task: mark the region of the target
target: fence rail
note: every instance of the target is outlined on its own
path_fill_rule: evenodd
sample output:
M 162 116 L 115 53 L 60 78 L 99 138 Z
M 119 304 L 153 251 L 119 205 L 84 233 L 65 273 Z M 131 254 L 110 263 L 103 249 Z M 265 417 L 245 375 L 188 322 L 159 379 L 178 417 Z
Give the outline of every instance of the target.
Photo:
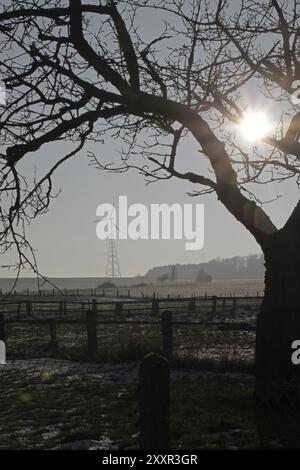
M 22 312 L 30 316 L 37 307 L 45 307 L 50 306 L 54 308 L 59 315 L 65 315 L 69 312 L 75 310 L 80 306 L 82 314 L 86 311 L 101 308 L 101 313 L 111 313 L 113 309 L 116 314 L 121 314 L 124 310 L 124 306 L 130 306 L 130 311 L 137 310 L 135 311 L 151 310 L 151 314 L 157 314 L 164 304 L 172 304 L 172 310 L 181 309 L 183 303 L 187 303 L 187 312 L 192 314 L 195 310 L 197 305 L 203 302 L 211 302 L 211 310 L 214 314 L 220 306 L 224 309 L 231 306 L 231 313 L 234 314 L 239 303 L 247 301 L 255 301 L 260 302 L 263 297 L 255 296 L 236 296 L 234 297 L 214 296 L 193 297 L 178 297 L 156 298 L 158 297 L 147 298 L 116 300 L 99 301 L 98 299 L 76 300 L 29 300 L 25 299 L 19 300 L 12 300 L 0 302 L 0 313 L 10 314 L 15 312 L 19 317 Z M 106 310 L 101 307 L 108 307 Z M 12 306 L 16 309 L 11 310 Z
M 162 349 L 164 357 L 171 359 L 173 355 L 173 331 L 175 326 L 197 326 L 210 327 L 222 331 L 256 331 L 255 326 L 245 322 L 211 321 L 201 320 L 187 321 L 173 320 L 173 313 L 167 310 L 162 312 L 160 319 L 152 320 L 119 320 L 113 319 L 109 320 L 97 319 L 97 312 L 94 305 L 94 309 L 88 312 L 85 319 L 37 318 L 31 318 L 17 319 L 9 318 L 5 319 L 4 315 L 0 313 L 0 340 L 8 342 L 6 331 L 6 325 L 15 323 L 20 324 L 43 325 L 48 326 L 51 345 L 57 347 L 58 345 L 56 329 L 58 325 L 85 325 L 87 333 L 87 349 L 91 359 L 95 358 L 98 350 L 97 329 L 97 325 L 118 325 L 131 326 L 160 325 L 161 331 L 161 339 Z
M 63 288 L 61 289 L 57 288 L 49 289 L 40 289 L 33 291 L 26 289 L 21 291 L 13 290 L 5 290 L 0 287 L 0 297 L 35 297 L 39 298 L 44 297 L 56 297 L 63 298 L 64 296 L 77 297 L 95 297 L 99 298 L 104 297 L 130 298 L 135 299 L 145 299 L 153 297 L 166 298 L 170 296 L 170 294 L 164 294 L 161 292 L 153 291 L 152 296 L 149 290 L 155 289 L 156 285 L 146 285 L 145 289 L 147 293 L 140 289 L 143 287 L 136 285 L 129 286 L 110 287 L 104 288 L 100 287 L 96 288 L 81 288 L 67 289 Z M 186 287 L 192 288 L 193 296 L 197 297 L 195 290 L 201 286 L 195 285 L 187 284 Z M 252 297 L 260 297 L 263 292 L 261 291 L 257 291 L 255 296 L 253 295 Z M 176 290 L 177 286 L 171 284 L 168 288 Z M 226 297 L 235 297 L 236 293 L 232 292 Z M 138 295 L 133 295 L 133 294 L 138 288 Z M 250 297 L 248 293 L 246 291 L 245 296 Z M 179 293 L 176 297 L 182 297 Z M 204 296 L 208 296 L 207 292 Z M 182 284 L 183 288 L 186 285 Z

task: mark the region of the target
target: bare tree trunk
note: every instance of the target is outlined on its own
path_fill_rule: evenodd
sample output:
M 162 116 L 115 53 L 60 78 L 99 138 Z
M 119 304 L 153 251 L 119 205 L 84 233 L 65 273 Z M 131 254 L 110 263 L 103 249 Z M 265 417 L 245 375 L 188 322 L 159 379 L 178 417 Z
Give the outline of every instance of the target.
M 298 390 L 297 382 L 299 374 L 296 366 L 292 364 L 291 357 L 293 351 L 291 347 L 293 341 L 300 338 L 300 241 L 296 234 L 289 227 L 279 231 L 269 237 L 264 247 L 266 271 L 265 280 L 265 295 L 257 321 L 256 350 L 256 386 L 255 391 L 256 397 L 260 403 L 267 402 L 272 402 L 278 405 L 297 400 Z

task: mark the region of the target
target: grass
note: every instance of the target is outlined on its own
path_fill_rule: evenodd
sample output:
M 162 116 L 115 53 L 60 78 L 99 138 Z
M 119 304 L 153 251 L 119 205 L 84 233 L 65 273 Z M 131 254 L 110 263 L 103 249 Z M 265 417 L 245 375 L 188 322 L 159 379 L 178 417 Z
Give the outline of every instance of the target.
M 193 382 L 179 382 L 174 385 L 172 393 L 172 413 L 173 447 L 187 449 L 199 448 L 210 449 L 243 448 L 257 448 L 260 444 L 256 430 L 252 396 L 252 386 L 236 381 L 229 381 L 220 377 L 216 377 L 205 380 Z
M 52 449 L 77 441 L 106 441 L 113 447 L 120 449 L 138 449 L 138 436 L 139 430 L 137 385 L 104 385 L 89 374 L 61 374 L 54 371 L 45 371 L 38 375 L 33 376 L 19 372 L 12 374 L 2 372 L 2 388 L 0 424 L 0 449 Z M 272 418 L 268 423 L 270 433 L 263 436 L 258 433 L 257 416 L 253 398 L 253 382 L 242 377 L 230 378 L 217 374 L 193 381 L 183 379 L 171 383 L 171 440 L 173 449 L 236 449 L 279 448 L 283 446 L 283 441 L 274 432 Z M 285 443 L 289 440 L 285 434 Z
M 137 385 L 103 386 L 89 376 L 67 376 L 49 372 L 33 377 L 19 372 L 13 376 L 2 377 L 3 389 L 1 404 L 2 410 L 0 420 L 1 437 L 0 442 L 0 449 L 49 449 L 78 440 L 100 440 L 106 437 L 116 446 L 121 449 L 138 447 L 138 426 Z M 173 448 L 197 448 L 213 446 L 222 447 L 230 446 L 243 447 L 246 442 L 256 442 L 251 396 L 252 388 L 235 382 L 225 381 L 220 378 L 212 378 L 195 382 L 183 381 L 177 382 L 172 385 L 171 423 Z M 237 429 L 241 431 L 233 433 L 227 433 Z
M 254 357 L 254 346 L 255 336 L 253 332 L 241 331 L 219 331 L 214 328 L 208 328 L 197 325 L 182 326 L 174 325 L 173 332 L 173 346 L 174 356 L 179 359 L 210 368 L 214 367 L 221 370 L 227 367 L 239 368 L 250 370 Z M 58 325 L 57 330 L 57 348 L 50 348 L 49 330 L 47 326 L 22 324 L 12 324 L 7 329 L 8 342 L 7 347 L 8 357 L 12 359 L 48 357 L 63 358 L 67 357 L 76 360 L 89 360 L 87 352 L 87 337 L 85 325 Z M 161 352 L 162 342 L 160 325 L 97 325 L 98 348 L 97 361 L 112 362 L 138 360 L 150 352 Z
M 196 370 L 201 370 L 218 373 L 237 373 L 254 374 L 254 362 L 250 361 L 245 361 L 238 359 L 240 358 L 235 359 L 231 357 L 224 356 L 219 362 L 213 359 L 205 358 L 201 358 L 193 357 L 195 358 L 185 357 L 175 357 L 172 361 L 172 366 L 178 369 L 182 369 L 189 370 L 193 369 Z
M 76 373 L 70 369 L 63 373 L 45 367 L 44 371 L 35 373 L 5 369 L 0 370 L 2 385 L 0 423 L 0 449 L 51 449 L 71 442 L 89 440 L 102 442 L 104 440 L 121 449 L 138 448 L 138 405 L 137 386 L 133 384 L 106 384 L 93 373 Z M 172 445 L 173 449 L 230 448 L 255 448 L 260 446 L 261 437 L 257 433 L 256 418 L 252 395 L 252 382 L 238 375 L 234 378 L 222 373 L 253 373 L 254 333 L 242 331 L 219 331 L 214 328 L 178 325 L 174 329 L 174 357 L 171 363 L 172 368 L 187 370 L 193 369 L 215 372 L 195 381 L 182 380 L 171 383 L 171 417 Z M 49 331 L 47 327 L 24 324 L 11 324 L 8 328 L 8 359 L 53 358 L 82 362 L 89 361 L 86 342 L 86 330 L 84 325 L 60 325 L 57 329 L 57 348 L 51 348 L 49 342 Z M 109 362 L 110 364 L 137 361 L 150 352 L 162 352 L 160 325 L 136 326 L 128 325 L 99 325 L 97 329 L 98 343 L 98 352 L 94 361 L 98 363 Z M 174 312 L 174 319 L 211 319 L 211 306 L 201 306 L 201 311 L 188 315 L 184 312 Z M 125 312 L 118 319 L 150 318 L 148 313 Z M 218 311 L 213 320 L 227 320 L 230 309 L 226 312 Z M 99 313 L 101 318 L 115 318 L 115 314 Z M 272 439 L 263 438 L 264 446 L 272 446 Z M 79 309 L 73 316 L 82 317 Z M 253 321 L 253 309 L 248 311 Z
M 129 392 L 121 388 L 109 386 L 102 387 L 94 383 L 83 383 L 80 376 L 71 381 L 66 383 L 63 376 L 45 379 L 39 378 L 35 385 L 29 378 L 21 375 L 17 378 L 20 386 L 8 389 L 8 383 L 2 398 L 1 406 L 5 407 L 6 411 L 1 413 L 0 425 L 1 431 L 0 449 L 50 449 L 79 440 L 100 440 L 107 437 L 118 443 L 121 438 L 125 445 L 127 440 L 121 437 L 129 429 L 130 425 L 134 426 L 134 420 L 127 405 L 125 412 L 120 417 L 120 408 L 124 400 L 120 400 L 119 396 Z M 41 380 L 46 387 L 41 389 Z M 52 389 L 51 383 L 56 384 Z M 31 388 L 27 390 L 30 382 Z

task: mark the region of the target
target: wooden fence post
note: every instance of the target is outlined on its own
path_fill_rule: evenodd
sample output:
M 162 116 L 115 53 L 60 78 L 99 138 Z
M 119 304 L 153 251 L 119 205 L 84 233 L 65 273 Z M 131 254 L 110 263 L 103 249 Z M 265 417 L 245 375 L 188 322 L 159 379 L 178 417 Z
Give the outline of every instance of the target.
M 189 303 L 188 306 L 188 313 L 194 313 L 195 311 L 195 298 L 192 298 Z
M 213 303 L 212 310 L 212 314 L 213 316 L 216 312 L 217 306 L 217 296 L 213 296 Z
M 22 302 L 18 302 L 17 315 L 18 320 L 20 318 L 20 314 Z
M 63 306 L 63 312 L 65 316 L 67 313 L 67 303 L 68 302 L 64 301 Z
M 159 312 L 159 300 L 157 298 L 153 297 L 152 302 L 152 314 L 158 314 Z
M 123 310 L 123 303 L 121 302 L 116 302 L 115 305 L 115 313 L 117 314 L 121 314 Z
M 237 300 L 234 296 L 233 298 L 233 302 L 232 305 L 231 314 L 235 314 L 236 308 Z
M 57 336 L 55 320 L 54 319 L 50 319 L 49 322 L 50 341 L 50 346 L 55 349 L 56 349 L 57 345 Z
M 63 302 L 61 302 L 63 301 L 59 302 L 59 317 L 61 317 L 63 312 Z
M 140 449 L 147 450 L 168 450 L 170 447 L 170 374 L 168 361 L 164 358 L 156 354 L 149 354 L 143 360 L 140 365 L 139 372 L 139 410 L 140 432 L 139 437 Z
M 162 342 L 163 356 L 167 358 L 167 359 L 171 359 L 172 358 L 173 348 L 173 340 L 172 319 L 172 312 L 171 312 L 167 310 L 162 313 L 161 323 L 162 333 Z
M 32 312 L 32 306 L 30 301 L 26 301 L 26 312 L 27 316 L 31 316 Z
M 1 312 L 0 315 L 0 340 L 6 343 L 6 334 L 5 323 L 4 316 Z
M 94 359 L 96 355 L 97 351 L 97 305 L 96 300 L 92 300 L 92 310 L 88 311 L 87 314 L 86 324 L 87 328 L 88 352 L 90 358 Z

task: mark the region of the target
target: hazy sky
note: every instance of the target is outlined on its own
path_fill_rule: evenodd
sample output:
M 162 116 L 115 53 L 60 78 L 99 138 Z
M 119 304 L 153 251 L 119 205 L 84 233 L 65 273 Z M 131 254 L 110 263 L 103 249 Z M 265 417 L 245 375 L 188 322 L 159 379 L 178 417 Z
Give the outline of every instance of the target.
M 177 180 L 162 181 L 146 186 L 143 177 L 132 171 L 122 175 L 102 172 L 91 167 L 86 152 L 82 152 L 59 169 L 55 177 L 56 187 L 63 189 L 57 200 L 53 200 L 49 213 L 41 216 L 33 222 L 29 231 L 31 243 L 36 250 L 40 271 L 49 276 L 104 276 L 109 241 L 99 241 L 96 236 L 96 208 L 100 203 L 118 201 L 118 195 L 127 195 L 129 204 L 138 202 L 146 204 L 150 208 L 150 203 L 205 203 L 205 241 L 203 249 L 199 251 L 186 251 L 184 241 L 150 240 L 140 240 L 136 241 L 124 240 L 116 241 L 122 275 L 142 274 L 155 265 L 178 263 L 195 263 L 208 260 L 214 257 L 228 257 L 259 252 L 259 248 L 252 236 L 237 222 L 217 200 L 215 194 L 202 197 L 189 197 L 186 192 L 196 189 L 195 185 Z M 273 204 L 266 206 L 274 221 L 280 225 L 291 211 L 291 200 L 296 202 L 296 194 L 287 184 L 281 188 L 277 186 L 264 188 L 265 199 L 272 199 L 279 191 L 284 189 L 285 196 Z M 50 165 L 50 161 L 58 156 L 59 148 L 56 144 L 40 155 L 46 167 Z M 184 157 L 187 162 L 203 158 L 195 152 L 192 144 L 187 142 L 183 150 Z M 113 159 L 115 149 L 99 144 L 99 155 Z M 32 171 L 33 155 L 27 155 L 22 164 Z M 8 272 L 2 269 L 1 276 L 8 276 Z
M 117 248 L 122 275 L 127 276 L 143 274 L 150 268 L 157 265 L 180 263 L 197 263 L 217 257 L 228 257 L 260 252 L 259 246 L 248 232 L 227 211 L 217 200 L 215 194 L 202 197 L 189 197 L 186 192 L 198 189 L 195 185 L 175 179 L 159 182 L 146 186 L 143 177 L 133 170 L 125 174 L 111 174 L 99 171 L 89 165 L 90 161 L 87 155 L 88 148 L 59 168 L 54 179 L 56 188 L 63 190 L 57 199 L 52 201 L 49 213 L 41 216 L 33 222 L 28 232 L 30 241 L 35 249 L 40 271 L 46 276 L 104 276 L 108 249 L 108 241 L 99 241 L 96 236 L 96 209 L 99 204 L 117 202 L 119 195 L 127 195 L 129 203 L 144 203 L 150 208 L 150 203 L 205 203 L 205 241 L 203 249 L 197 252 L 185 250 L 185 241 L 163 240 L 157 241 L 145 240 L 133 241 L 127 240 L 117 241 Z M 271 200 L 279 194 L 285 195 L 274 204 L 266 206 L 266 210 L 272 217 L 276 224 L 281 225 L 287 218 L 296 202 L 296 188 L 292 182 L 258 188 L 264 200 Z M 26 174 L 32 174 L 34 167 L 38 164 L 38 174 L 42 175 L 45 170 L 65 152 L 67 146 L 55 144 L 45 147 L 34 155 L 28 154 L 23 160 L 20 167 Z M 187 140 L 180 148 L 179 169 L 186 169 L 208 167 L 208 163 L 191 140 Z M 101 160 L 112 161 L 116 158 L 119 144 L 113 140 L 107 139 L 104 144 L 98 144 L 92 148 Z M 259 109 L 265 107 L 254 86 L 245 95 L 245 104 L 254 105 Z M 2 269 L 0 275 L 4 277 L 14 275 Z M 148 27 L 155 23 L 148 20 Z M 21 274 L 31 276 L 31 272 Z

